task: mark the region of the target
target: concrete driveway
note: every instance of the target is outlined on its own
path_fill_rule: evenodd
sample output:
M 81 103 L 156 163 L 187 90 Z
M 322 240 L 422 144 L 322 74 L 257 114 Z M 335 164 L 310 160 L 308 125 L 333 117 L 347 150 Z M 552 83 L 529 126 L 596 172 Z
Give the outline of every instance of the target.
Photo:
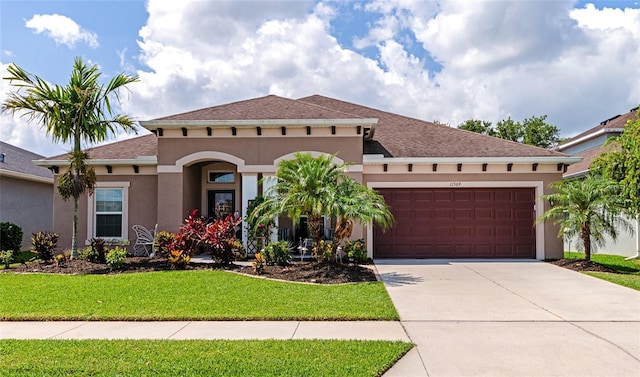
M 539 261 L 401 260 L 376 260 L 375 264 L 396 307 L 407 334 L 417 347 L 396 364 L 385 376 L 624 376 L 640 376 L 640 292 Z

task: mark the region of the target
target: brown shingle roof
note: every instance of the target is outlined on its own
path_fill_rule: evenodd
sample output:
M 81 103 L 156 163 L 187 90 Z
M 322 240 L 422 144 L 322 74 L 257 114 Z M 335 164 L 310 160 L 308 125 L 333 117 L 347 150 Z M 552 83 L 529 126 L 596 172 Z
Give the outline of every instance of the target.
M 155 119 L 154 120 L 253 120 L 280 119 L 344 119 L 361 118 L 353 114 L 348 114 L 337 110 L 319 106 L 312 104 L 281 97 L 274 95 L 268 95 L 268 96 L 236 102 L 192 111 Z
M 563 175 L 565 177 L 571 177 L 584 174 L 588 172 L 593 161 L 603 153 L 610 151 L 615 149 L 615 144 L 610 144 L 608 145 L 603 145 L 575 154 L 574 156 L 583 158 L 583 160 L 577 163 L 570 165 L 567 170 Z
M 636 118 L 638 109 L 638 108 L 631 109 L 628 113 L 621 115 L 617 115 L 601 122 L 596 126 L 571 138 L 570 138 L 559 144 L 557 148 L 562 149 L 563 146 L 571 142 L 588 136 L 589 135 L 597 133 L 599 131 L 606 129 L 623 129 L 628 121 Z
M 157 137 L 151 134 L 141 136 L 107 144 L 87 149 L 86 151 L 88 152 L 91 159 L 135 159 L 142 156 L 157 156 Z M 45 160 L 66 160 L 68 155 L 64 154 L 48 158 Z
M 5 154 L 4 161 L 0 163 L 0 168 L 8 171 L 47 178 L 53 178 L 52 172 L 46 168 L 34 165 L 33 160 L 37 160 L 43 158 L 43 156 L 37 154 L 9 144 L 0 141 L 0 153 Z
M 562 157 L 566 154 L 479 134 L 421 120 L 391 113 L 363 106 L 318 95 L 298 99 L 303 102 L 314 104 L 367 118 L 378 118 L 373 140 L 365 142 L 365 154 L 383 154 L 388 157 Z

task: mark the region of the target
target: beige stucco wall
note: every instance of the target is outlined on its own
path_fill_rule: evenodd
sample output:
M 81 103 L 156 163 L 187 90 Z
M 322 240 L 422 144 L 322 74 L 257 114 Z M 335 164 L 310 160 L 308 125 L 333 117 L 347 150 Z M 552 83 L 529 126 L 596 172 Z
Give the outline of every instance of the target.
M 53 231 L 53 184 L 33 181 L 4 176 L 0 176 L 0 222 L 11 222 L 21 227 L 23 232 L 22 250 L 29 249 L 31 245 L 30 241 L 33 233 L 41 231 Z
M 177 160 L 190 154 L 202 151 L 215 151 L 232 155 L 244 160 L 246 165 L 272 165 L 274 160 L 284 155 L 298 151 L 317 151 L 332 154 L 338 153 L 338 157 L 345 161 L 356 163 L 362 163 L 362 137 L 322 137 L 306 136 L 300 137 L 265 138 L 258 137 L 216 138 L 158 138 L 158 165 L 173 165 Z
M 158 202 L 157 198 L 158 184 L 158 177 L 154 175 L 98 175 L 98 182 L 129 182 L 128 199 L 128 239 L 133 243 L 136 238 L 135 232 L 131 229 L 132 225 L 138 224 L 152 229 L 156 225 Z M 59 242 L 59 251 L 70 249 L 71 245 L 73 213 L 73 199 L 65 202 L 57 192 L 54 196 L 54 219 L 53 230 L 61 235 Z M 88 200 L 86 194 L 79 199 L 78 243 L 78 247 L 84 247 L 88 238 L 87 227 L 87 218 Z

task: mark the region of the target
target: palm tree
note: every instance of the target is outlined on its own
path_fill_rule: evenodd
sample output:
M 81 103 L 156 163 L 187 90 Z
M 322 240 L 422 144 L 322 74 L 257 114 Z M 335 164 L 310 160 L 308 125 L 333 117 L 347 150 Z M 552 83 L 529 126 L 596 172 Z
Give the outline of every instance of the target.
M 336 186 L 337 192 L 335 196 L 336 200 L 332 203 L 333 207 L 331 211 L 332 216 L 336 216 L 337 219 L 332 242 L 332 248 L 334 252 L 342 241 L 350 237 L 352 233 L 354 221 L 365 224 L 376 224 L 384 230 L 393 225 L 394 221 L 393 216 L 382 195 L 347 176 L 343 176 L 341 182 Z
M 253 216 L 260 214 L 259 223 L 263 223 L 276 216 L 284 214 L 291 218 L 297 224 L 301 215 L 306 215 L 310 232 L 316 244 L 321 238 L 322 216 L 337 216 L 339 229 L 352 229 L 353 220 L 368 223 L 373 222 L 386 229 L 393 222 L 393 218 L 382 196 L 346 175 L 346 164 L 335 165 L 332 161 L 334 155 L 322 155 L 314 159 L 310 153 L 298 153 L 294 155 L 296 159 L 281 161 L 276 174 L 276 183 L 265 192 L 265 201 L 254 210 Z M 339 231 L 340 236 L 350 235 L 350 231 Z
M 604 236 L 608 234 L 614 241 L 617 239 L 618 233 L 616 225 L 620 225 L 626 229 L 631 230 L 630 224 L 618 216 L 623 205 L 618 195 L 620 191 L 619 185 L 614 181 L 591 175 L 584 178 L 556 182 L 551 185 L 557 192 L 542 197 L 550 201 L 551 208 L 536 220 L 537 223 L 550 219 L 554 220 L 554 224 L 560 224 L 559 237 L 572 237 L 578 235 L 582 241 L 586 260 L 590 260 L 593 246 L 602 246 L 604 242 Z
M 57 185 L 59 193 L 66 200 L 72 197 L 74 201 L 74 211 L 72 241 L 72 258 L 76 258 L 77 250 L 78 199 L 83 193 L 92 194 L 96 179 L 93 168 L 87 164 L 88 154 L 82 151 L 81 142 L 90 144 L 104 141 L 119 128 L 127 132 L 136 131 L 133 119 L 127 115 L 115 114 L 111 104 L 113 98 L 119 103 L 119 90 L 128 84 L 138 81 L 138 77 L 121 74 L 114 77 L 104 86 L 99 83 L 100 73 L 97 66 L 89 67 L 84 64 L 81 58 L 76 57 L 70 79 L 66 86 L 50 85 L 42 79 L 13 64 L 8 67 L 9 76 L 5 77 L 17 90 L 10 93 L 2 106 L 2 112 L 17 113 L 31 121 L 40 123 L 54 142 L 72 143 L 72 149 L 69 155 L 70 165 L 69 170 L 59 175 Z

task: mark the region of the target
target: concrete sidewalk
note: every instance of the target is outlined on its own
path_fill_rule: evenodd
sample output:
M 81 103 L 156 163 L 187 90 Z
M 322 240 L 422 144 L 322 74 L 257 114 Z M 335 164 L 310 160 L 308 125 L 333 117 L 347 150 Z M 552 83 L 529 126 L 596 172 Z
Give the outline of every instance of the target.
M 0 339 L 175 339 L 228 339 L 232 340 L 247 339 L 325 339 L 410 341 L 400 322 L 390 321 L 346 321 L 334 322 L 312 321 L 194 321 L 128 322 L 116 321 L 110 322 L 76 321 L 28 322 L 0 322 Z

